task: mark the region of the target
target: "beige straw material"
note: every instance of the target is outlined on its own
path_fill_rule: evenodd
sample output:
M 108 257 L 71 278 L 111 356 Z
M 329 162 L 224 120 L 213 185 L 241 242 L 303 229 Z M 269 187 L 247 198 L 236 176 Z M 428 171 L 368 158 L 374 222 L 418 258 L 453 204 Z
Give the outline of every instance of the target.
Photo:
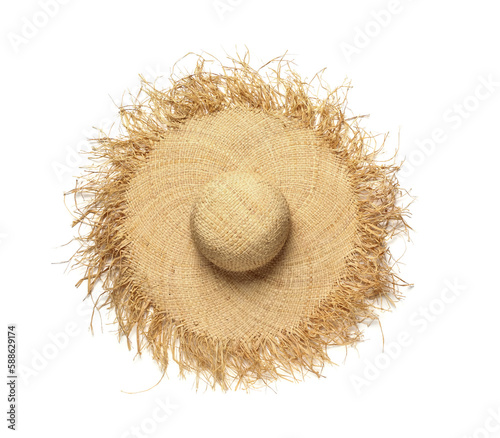
M 75 257 L 85 267 L 89 295 L 101 279 L 106 300 L 97 306 L 108 306 L 116 312 L 119 333 L 128 339 L 135 328 L 138 348 L 147 347 L 165 371 L 170 359 L 176 361 L 183 377 L 188 370 L 211 385 L 225 389 L 241 387 L 248 388 L 282 377 L 300 379 L 307 370 L 320 376 L 319 369 L 330 361 L 326 348 L 335 345 L 348 345 L 361 339 L 360 322 L 377 319 L 375 309 L 383 298 L 391 302 L 399 297 L 397 286 L 404 283 L 394 273 L 387 242 L 393 235 L 408 230 L 404 218 L 406 209 L 398 205 L 399 186 L 395 177 L 396 165 L 374 161 L 379 151 L 370 146 L 370 137 L 357 126 L 356 119 L 348 120 L 337 89 L 322 99 L 311 97 L 310 90 L 282 59 L 272 62 L 274 76 L 265 77 L 249 67 L 246 57 L 223 69 L 223 73 L 210 73 L 201 57 L 194 73 L 173 81 L 172 88 L 162 91 L 144 82 L 145 100 L 120 110 L 126 136 L 98 139 L 93 155 L 100 160 L 72 193 L 90 195 L 75 222 L 90 224 L 90 232 L 80 238 L 82 247 Z
M 190 220 L 191 235 L 200 253 L 213 263 L 221 268 L 235 272 L 254 270 L 268 264 L 281 250 L 287 238 L 290 227 L 290 212 L 288 203 L 278 187 L 268 181 L 259 174 L 245 170 L 223 172 L 204 185 L 199 194 L 192 204 Z
M 304 317 L 309 317 L 321 301 L 329 296 L 346 266 L 344 259 L 354 250 L 357 226 L 355 196 L 348 180 L 348 172 L 332 152 L 314 133 L 280 117 L 239 108 L 226 110 L 188 122 L 164 138 L 130 183 L 123 227 L 130 240 L 128 249 L 135 273 L 149 281 L 148 296 L 186 328 L 208 336 L 248 343 L 256 336 L 277 336 L 284 331 L 295 329 Z M 255 260 L 270 259 L 281 249 L 287 236 L 289 222 L 292 226 L 286 244 L 276 259 L 260 268 L 252 266 Z M 194 204 L 195 208 L 194 228 L 199 238 L 191 239 L 190 216 Z M 199 252 L 196 243 L 211 255 L 208 259 Z M 215 258 L 215 263 L 231 272 L 216 268 L 209 260 Z M 233 273 L 245 268 L 254 269 L 240 275 Z M 266 248 L 266 236 L 271 236 L 270 248 Z M 248 171 L 263 176 L 257 181 Z

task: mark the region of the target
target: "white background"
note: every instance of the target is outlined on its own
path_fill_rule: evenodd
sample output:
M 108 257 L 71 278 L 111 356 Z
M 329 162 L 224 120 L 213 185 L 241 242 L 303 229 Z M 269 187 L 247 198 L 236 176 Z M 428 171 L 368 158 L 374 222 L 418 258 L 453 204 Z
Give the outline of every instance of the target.
M 498 210 L 500 83 L 498 3 L 492 0 L 308 1 L 221 0 L 179 1 L 80 0 L 52 2 L 3 1 L 0 13 L 1 45 L 1 190 L 0 241 L 2 342 L 6 343 L 8 322 L 18 324 L 19 376 L 18 437 L 234 436 L 291 438 L 313 436 L 365 437 L 500 437 L 499 266 Z M 333 86 L 350 79 L 349 105 L 354 114 L 369 114 L 363 125 L 374 133 L 390 133 L 385 148 L 392 153 L 400 143 L 399 158 L 408 158 L 400 181 L 417 198 L 412 207 L 412 232 L 401 267 L 401 277 L 415 285 L 393 311 L 381 315 L 386 350 L 383 354 L 381 330 L 377 324 L 367 328 L 365 341 L 355 349 L 331 351 L 339 366 L 324 368 L 325 378 L 308 377 L 304 383 L 279 382 L 271 389 L 249 392 L 194 391 L 192 379 L 180 380 L 173 365 L 165 379 L 151 391 L 133 395 L 125 393 L 148 389 L 162 376 L 148 354 L 134 360 L 135 353 L 117 340 L 114 326 L 95 318 L 95 336 L 89 332 L 89 307 L 81 305 L 86 289 L 73 287 L 82 272 L 64 272 L 65 265 L 53 264 L 67 259 L 75 247 L 60 247 L 72 238 L 71 217 L 63 202 L 63 192 L 71 189 L 83 159 L 78 153 L 94 133 L 91 126 L 106 126 L 118 117 L 115 102 L 120 103 L 124 91 L 137 89 L 140 72 L 148 79 L 170 74 L 172 64 L 188 52 L 207 52 L 221 58 L 243 52 L 249 48 L 253 67 L 287 51 L 301 75 L 309 79 L 325 66 L 324 80 Z M 7 426 L 2 418 L 2 437 Z

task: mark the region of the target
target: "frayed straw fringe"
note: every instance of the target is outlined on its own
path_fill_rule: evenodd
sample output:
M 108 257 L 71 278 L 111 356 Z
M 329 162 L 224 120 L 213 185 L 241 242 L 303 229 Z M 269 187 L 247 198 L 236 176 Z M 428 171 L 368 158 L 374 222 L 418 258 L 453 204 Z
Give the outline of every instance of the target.
M 407 284 L 396 275 L 387 242 L 397 234 L 407 233 L 409 228 L 404 218 L 408 214 L 407 207 L 398 206 L 402 193 L 395 175 L 399 168 L 390 162 L 379 162 L 377 157 L 383 145 L 378 148 L 371 146 L 373 138 L 359 127 L 357 118 L 346 118 L 345 96 L 341 97 L 341 88 L 331 91 L 316 77 L 326 97 L 312 97 L 312 84 L 305 84 L 282 57 L 274 59 L 258 70 L 250 68 L 248 53 L 242 58 L 230 59 L 232 66 L 220 66 L 222 74 L 211 73 L 206 67 L 206 59 L 200 56 L 193 73 L 172 81 L 171 89 L 160 91 L 142 78 L 141 91 L 132 105 L 120 107 L 121 122 L 127 133 L 116 138 L 100 137 L 90 155 L 95 164 L 87 170 L 82 179 L 70 193 L 75 196 L 77 218 L 72 225 L 88 224 L 90 231 L 78 237 L 82 247 L 73 256 L 75 266 L 86 266 L 86 273 L 76 286 L 86 281 L 88 297 L 102 280 L 105 302 L 95 304 L 96 308 L 106 307 L 115 311 L 119 336 L 125 336 L 130 350 L 134 328 L 139 355 L 146 346 L 165 373 L 170 358 L 178 364 L 182 378 L 186 372 L 195 373 L 197 389 L 201 379 L 214 388 L 218 385 L 224 390 L 241 387 L 246 389 L 278 379 L 301 380 L 308 371 L 319 376 L 324 365 L 331 362 L 327 354 L 327 346 L 346 346 L 361 340 L 362 335 L 358 324 L 378 319 L 376 310 L 382 310 L 381 303 L 392 303 L 400 298 L 398 287 Z M 166 131 L 175 129 L 191 118 L 238 106 L 293 118 L 320 134 L 348 167 L 359 203 L 358 215 L 359 223 L 357 247 L 347 261 L 346 273 L 337 284 L 333 294 L 323 301 L 313 316 L 278 337 L 259 337 L 249 342 L 215 339 L 193 332 L 155 306 L 135 277 L 125 250 L 128 244 L 127 236 L 123 231 L 125 196 L 131 178 Z M 265 76 L 261 72 L 264 68 L 269 73 Z

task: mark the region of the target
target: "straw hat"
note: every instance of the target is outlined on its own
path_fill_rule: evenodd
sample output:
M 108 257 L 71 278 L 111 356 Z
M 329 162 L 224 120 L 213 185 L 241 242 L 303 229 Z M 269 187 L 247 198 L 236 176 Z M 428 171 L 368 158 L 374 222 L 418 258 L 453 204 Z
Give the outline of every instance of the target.
M 79 238 L 82 245 L 76 256 L 77 263 L 88 267 L 82 281 L 87 280 L 89 295 L 101 280 L 105 298 L 99 305 L 115 310 L 120 335 L 129 336 L 136 327 L 138 349 L 148 347 L 164 371 L 171 358 L 178 364 L 182 377 L 187 370 L 214 386 L 247 388 L 282 377 L 301 378 L 307 370 L 319 375 L 320 368 L 329 361 L 327 346 L 351 344 L 362 337 L 358 324 L 377 317 L 373 309 L 380 298 L 396 299 L 398 280 L 390 263 L 387 242 L 396 232 L 405 231 L 404 209 L 396 205 L 399 189 L 395 174 L 397 166 L 375 162 L 377 151 L 370 146 L 370 137 L 357 126 L 356 118 L 347 120 L 339 89 L 329 93 L 322 99 L 313 97 L 309 89 L 281 58 L 267 66 L 270 77 L 252 69 L 245 58 L 212 74 L 201 57 L 193 73 L 173 80 L 171 89 L 161 91 L 144 81 L 142 91 L 146 98 L 120 110 L 126 134 L 116 138 L 100 137 L 92 154 L 97 162 L 71 193 L 85 195 L 74 224 L 87 223 L 89 232 Z

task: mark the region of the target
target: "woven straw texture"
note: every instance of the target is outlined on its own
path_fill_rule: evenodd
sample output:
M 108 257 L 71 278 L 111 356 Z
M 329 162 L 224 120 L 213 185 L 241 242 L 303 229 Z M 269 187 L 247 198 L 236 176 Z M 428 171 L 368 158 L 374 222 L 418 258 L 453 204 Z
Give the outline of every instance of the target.
M 234 272 L 241 272 L 261 268 L 272 260 L 282 248 L 287 238 L 290 227 L 290 211 L 286 200 L 280 190 L 257 173 L 245 171 L 232 171 L 223 173 L 206 184 L 194 201 L 190 219 L 191 234 L 198 249 L 206 258 L 219 267 Z
M 310 96 L 310 91 L 292 70 L 283 80 L 284 60 L 274 61 L 274 80 L 250 68 L 246 59 L 235 61 L 221 73 L 209 73 L 202 58 L 193 74 L 175 80 L 170 90 L 160 91 L 143 82 L 146 99 L 120 111 L 127 134 L 119 138 L 99 137 L 93 157 L 100 160 L 71 193 L 88 195 L 74 224 L 86 223 L 91 230 L 79 238 L 83 246 L 75 255 L 77 264 L 88 267 L 81 282 L 87 280 L 89 295 L 101 281 L 105 298 L 97 307 L 107 306 L 115 311 L 120 334 L 128 339 L 135 328 L 138 348 L 148 347 L 164 371 L 172 358 L 178 363 L 182 377 L 188 370 L 212 386 L 249 388 L 283 377 L 301 378 L 307 370 L 316 374 L 328 360 L 327 346 L 352 344 L 361 338 L 359 323 L 378 318 L 374 310 L 381 298 L 392 301 L 398 298 L 397 285 L 403 283 L 394 275 L 386 240 L 405 230 L 404 209 L 396 204 L 399 188 L 395 176 L 397 166 L 375 162 L 377 151 L 369 146 L 370 138 L 352 121 L 348 121 L 337 89 L 321 100 Z

